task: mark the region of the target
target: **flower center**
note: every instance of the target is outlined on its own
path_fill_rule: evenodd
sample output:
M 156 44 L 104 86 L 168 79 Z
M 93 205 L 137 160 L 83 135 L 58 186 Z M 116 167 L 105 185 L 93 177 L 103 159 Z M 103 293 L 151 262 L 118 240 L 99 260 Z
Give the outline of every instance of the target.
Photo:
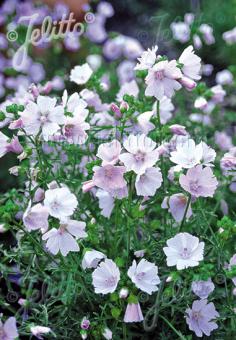
M 196 312 L 198 311 L 194 311 L 192 315 L 194 320 L 197 320 L 195 321 L 199 320 L 199 319 L 201 316 L 200 311 Z
M 136 275 L 137 280 L 139 280 L 139 281 L 143 279 L 145 277 L 145 273 L 143 272 L 141 272 Z
M 105 280 L 106 285 L 109 287 L 113 287 L 116 283 L 116 277 L 113 276 L 109 277 L 109 278 Z
M 194 192 L 196 192 L 198 190 L 199 186 L 198 181 L 194 181 L 190 182 L 190 190 Z
M 137 151 L 137 154 L 135 156 L 136 161 L 141 162 L 142 161 L 143 162 L 145 158 L 145 154 L 139 151 L 138 153 Z
M 105 170 L 105 176 L 109 178 L 110 180 L 112 178 L 113 174 L 113 169 L 112 168 L 108 168 L 106 169 Z
M 157 71 L 155 72 L 155 76 L 156 80 L 163 80 L 164 78 L 164 71 L 162 70 Z
M 183 251 L 181 253 L 181 257 L 184 259 L 188 259 L 190 257 L 190 253 L 187 248 L 183 248 Z

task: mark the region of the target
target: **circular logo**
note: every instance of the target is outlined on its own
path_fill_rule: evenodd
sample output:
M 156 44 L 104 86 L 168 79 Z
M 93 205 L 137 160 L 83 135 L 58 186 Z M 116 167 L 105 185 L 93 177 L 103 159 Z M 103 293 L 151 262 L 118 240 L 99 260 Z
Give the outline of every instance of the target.
M 86 22 L 86 23 L 90 24 L 94 22 L 95 20 L 95 15 L 91 12 L 87 12 L 84 17 L 84 18 Z
M 18 33 L 14 30 L 10 30 L 12 31 L 8 31 L 7 36 L 8 41 L 13 42 L 17 40 L 18 38 Z

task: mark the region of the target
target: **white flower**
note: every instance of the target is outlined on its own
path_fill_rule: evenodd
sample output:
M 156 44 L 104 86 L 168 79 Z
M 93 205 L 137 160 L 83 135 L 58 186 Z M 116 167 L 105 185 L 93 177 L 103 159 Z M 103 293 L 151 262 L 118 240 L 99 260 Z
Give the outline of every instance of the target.
M 147 168 L 151 167 L 156 163 L 159 158 L 159 154 L 156 148 L 155 150 L 156 145 L 157 144 L 144 134 L 140 135 L 130 135 L 124 142 L 124 148 L 129 152 L 124 153 L 119 156 L 120 159 L 124 164 L 128 172 L 132 170 L 138 174 L 143 174 Z
M 165 60 L 157 63 L 151 68 L 149 69 L 147 77 L 145 79 L 147 86 L 145 93 L 146 96 L 154 96 L 159 100 L 165 95 L 168 97 L 172 97 L 175 91 L 181 89 L 181 84 L 176 80 L 181 78 L 182 74 L 180 70 L 177 66 L 176 60 L 169 61 Z
M 121 145 L 119 141 L 114 139 L 111 142 L 100 144 L 98 148 L 97 155 L 102 161 L 102 165 L 112 164 L 113 165 L 119 160 L 119 156 L 121 151 Z
M 117 101 L 119 101 L 119 102 L 123 100 L 123 97 L 125 94 L 134 96 L 136 99 L 139 93 L 139 89 L 136 81 L 134 80 L 132 80 L 132 81 L 124 83 L 120 88 L 119 92 L 117 94 Z
M 25 110 L 20 113 L 21 119 L 23 123 L 24 130 L 26 131 L 27 135 L 31 135 L 36 136 L 39 132 L 42 127 L 42 134 L 45 141 L 48 141 L 49 137 L 56 133 L 59 129 L 61 125 L 65 122 L 64 110 L 62 105 L 56 106 L 56 98 L 52 98 L 45 96 L 38 96 L 37 100 L 37 104 L 31 101 L 27 104 Z
M 76 112 L 78 114 L 85 119 L 86 119 L 87 115 L 88 115 L 89 111 L 90 110 L 86 109 L 87 106 L 87 102 L 81 98 L 79 94 L 75 92 L 70 96 L 68 96 L 68 94 L 67 90 L 64 90 L 62 98 L 62 104 L 64 108 L 67 112 L 74 113 Z
M 79 85 L 85 84 L 90 78 L 93 72 L 93 71 L 89 65 L 87 64 L 89 63 L 84 63 L 86 64 L 76 66 L 71 70 L 70 77 L 70 81 L 74 82 Z
M 170 155 L 171 155 L 170 160 L 175 163 L 179 165 L 182 168 L 191 168 L 198 164 L 202 163 L 203 165 L 210 166 L 214 166 L 210 163 L 213 162 L 216 156 L 216 155 L 215 151 L 211 148 L 204 142 L 200 142 L 199 144 L 195 145 L 195 142 L 191 139 L 190 139 L 181 144 L 182 143 L 177 144 L 176 149 L 176 151 L 171 152 Z
M 112 195 L 106 191 L 101 189 L 98 189 L 96 193 L 96 197 L 98 197 L 99 201 L 99 207 L 101 210 L 101 214 L 105 217 L 110 218 L 112 211 L 114 207 L 114 199 Z
M 176 151 L 171 152 L 170 155 L 171 155 L 170 160 L 175 163 L 179 165 L 183 168 L 191 168 L 200 163 L 200 161 L 202 158 L 202 148 L 200 144 L 196 145 L 195 144 L 194 140 L 190 139 L 181 144 L 183 145 L 179 144 L 176 147 Z
M 51 330 L 49 327 L 39 326 L 31 326 L 30 329 L 31 333 L 36 337 L 40 339 L 42 339 L 41 336 L 41 335 L 46 334 L 47 334 L 52 331 Z
M 84 270 L 88 268 L 96 268 L 98 264 L 102 259 L 106 258 L 106 255 L 101 252 L 94 250 L 90 250 L 85 252 L 82 262 L 82 267 Z
M 80 238 L 84 238 L 87 237 L 87 233 L 84 230 L 86 226 L 85 222 L 73 220 L 66 220 L 68 221 L 62 222 L 59 229 L 53 228 L 42 236 L 42 240 L 47 240 L 46 247 L 52 254 L 56 255 L 60 251 L 63 256 L 67 256 L 70 251 L 78 252 L 80 249 L 76 240 Z
M 134 70 L 145 70 L 151 68 L 154 64 L 156 60 L 156 53 L 158 49 L 158 48 L 157 44 L 156 46 L 152 47 L 152 49 L 147 48 L 149 49 L 148 50 L 143 52 L 140 58 L 138 58 L 139 63 L 135 66 Z
M 199 261 L 203 260 L 204 242 L 199 242 L 198 238 L 190 234 L 185 232 L 186 233 L 180 233 L 175 236 L 167 241 L 167 246 L 169 247 L 164 247 L 163 250 L 167 257 L 167 266 L 176 266 L 178 270 L 190 267 L 199 266 Z
M 105 294 L 112 293 L 116 290 L 118 283 L 120 279 L 120 272 L 117 266 L 112 260 L 108 259 L 107 258 L 104 262 L 100 263 L 98 267 L 96 268 L 92 274 L 92 279 L 93 285 L 95 289 L 95 293 L 99 294 Z
M 200 145 L 202 148 L 202 154 L 201 163 L 206 166 L 215 166 L 211 163 L 215 161 L 216 154 L 215 150 L 210 147 L 204 142 L 201 142 L 197 145 Z
M 222 85 L 228 85 L 233 83 L 233 76 L 231 72 L 229 70 L 225 69 L 226 70 L 221 71 L 216 74 L 216 83 Z
M 50 215 L 57 218 L 61 218 L 65 217 L 70 216 L 72 215 L 78 204 L 78 202 L 76 196 L 70 192 L 70 191 L 67 187 L 64 187 L 60 188 L 50 189 L 45 192 L 45 197 L 44 204 L 48 209 Z
M 137 195 L 146 196 L 154 196 L 156 192 L 156 191 L 161 185 L 162 181 L 163 181 L 161 172 L 159 168 L 152 167 L 145 170 L 145 173 L 137 175 L 135 183 L 135 187 L 136 189 Z
M 138 266 L 135 260 L 134 259 L 132 265 L 128 270 L 128 275 L 137 288 L 138 288 L 150 295 L 154 292 L 158 290 L 157 286 L 160 282 L 159 276 L 157 275 L 158 271 L 158 269 L 156 265 L 144 259 L 142 259 L 138 264 Z
M 100 55 L 96 54 L 93 54 L 89 55 L 86 59 L 86 60 L 92 69 L 95 71 L 101 66 L 102 62 L 102 57 Z
M 198 74 L 200 74 L 201 64 L 201 58 L 196 55 L 195 54 L 193 50 L 193 46 L 188 46 L 183 52 L 180 57 L 179 60 L 180 63 L 184 65 L 183 66 L 181 70 L 184 75 L 190 78 L 196 80 L 198 80 L 202 77 Z

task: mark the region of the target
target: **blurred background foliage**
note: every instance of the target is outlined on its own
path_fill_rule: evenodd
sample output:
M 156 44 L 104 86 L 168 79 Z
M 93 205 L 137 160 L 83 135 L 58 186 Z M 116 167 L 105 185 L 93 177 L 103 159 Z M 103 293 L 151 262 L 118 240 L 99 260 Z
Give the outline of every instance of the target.
M 158 43 L 163 50 L 170 46 L 183 48 L 182 44 L 175 43 L 172 38 L 172 34 L 170 28 L 170 24 L 174 21 L 179 21 L 183 20 L 184 14 L 190 12 L 194 13 L 199 23 L 207 23 L 213 27 L 216 44 L 209 46 L 205 46 L 198 52 L 206 63 L 211 63 L 219 69 L 223 69 L 229 65 L 235 64 L 236 54 L 236 45 L 227 46 L 222 38 L 222 33 L 231 29 L 236 26 L 236 0 L 149 0 L 145 1 L 135 0 L 114 0 L 110 1 L 114 7 L 116 15 L 108 21 L 108 28 L 116 30 L 125 34 L 131 35 L 140 40 L 145 48 Z

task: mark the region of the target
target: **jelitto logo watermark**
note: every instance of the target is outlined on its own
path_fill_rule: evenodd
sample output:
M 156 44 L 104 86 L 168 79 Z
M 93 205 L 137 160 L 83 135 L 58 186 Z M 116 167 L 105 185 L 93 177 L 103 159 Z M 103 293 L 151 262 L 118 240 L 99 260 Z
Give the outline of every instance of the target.
M 46 16 L 43 20 L 41 27 L 35 27 L 40 14 L 36 13 L 29 16 L 24 16 L 20 17 L 17 24 L 24 24 L 27 28 L 27 30 L 24 43 L 17 49 L 12 59 L 12 65 L 15 70 L 20 71 L 24 66 L 27 61 L 28 51 L 30 45 L 37 46 L 44 44 L 56 39 L 61 39 L 65 38 L 68 34 L 75 33 L 78 37 L 82 35 L 85 31 L 85 27 L 84 23 L 80 22 L 76 22 L 73 11 L 67 16 L 62 16 L 60 21 L 53 20 L 51 16 Z M 14 29 L 7 32 L 7 38 L 10 42 L 14 42 L 18 40 L 18 32 Z M 95 20 L 95 16 L 92 12 L 87 12 L 84 17 L 85 22 L 89 24 L 93 23 Z

